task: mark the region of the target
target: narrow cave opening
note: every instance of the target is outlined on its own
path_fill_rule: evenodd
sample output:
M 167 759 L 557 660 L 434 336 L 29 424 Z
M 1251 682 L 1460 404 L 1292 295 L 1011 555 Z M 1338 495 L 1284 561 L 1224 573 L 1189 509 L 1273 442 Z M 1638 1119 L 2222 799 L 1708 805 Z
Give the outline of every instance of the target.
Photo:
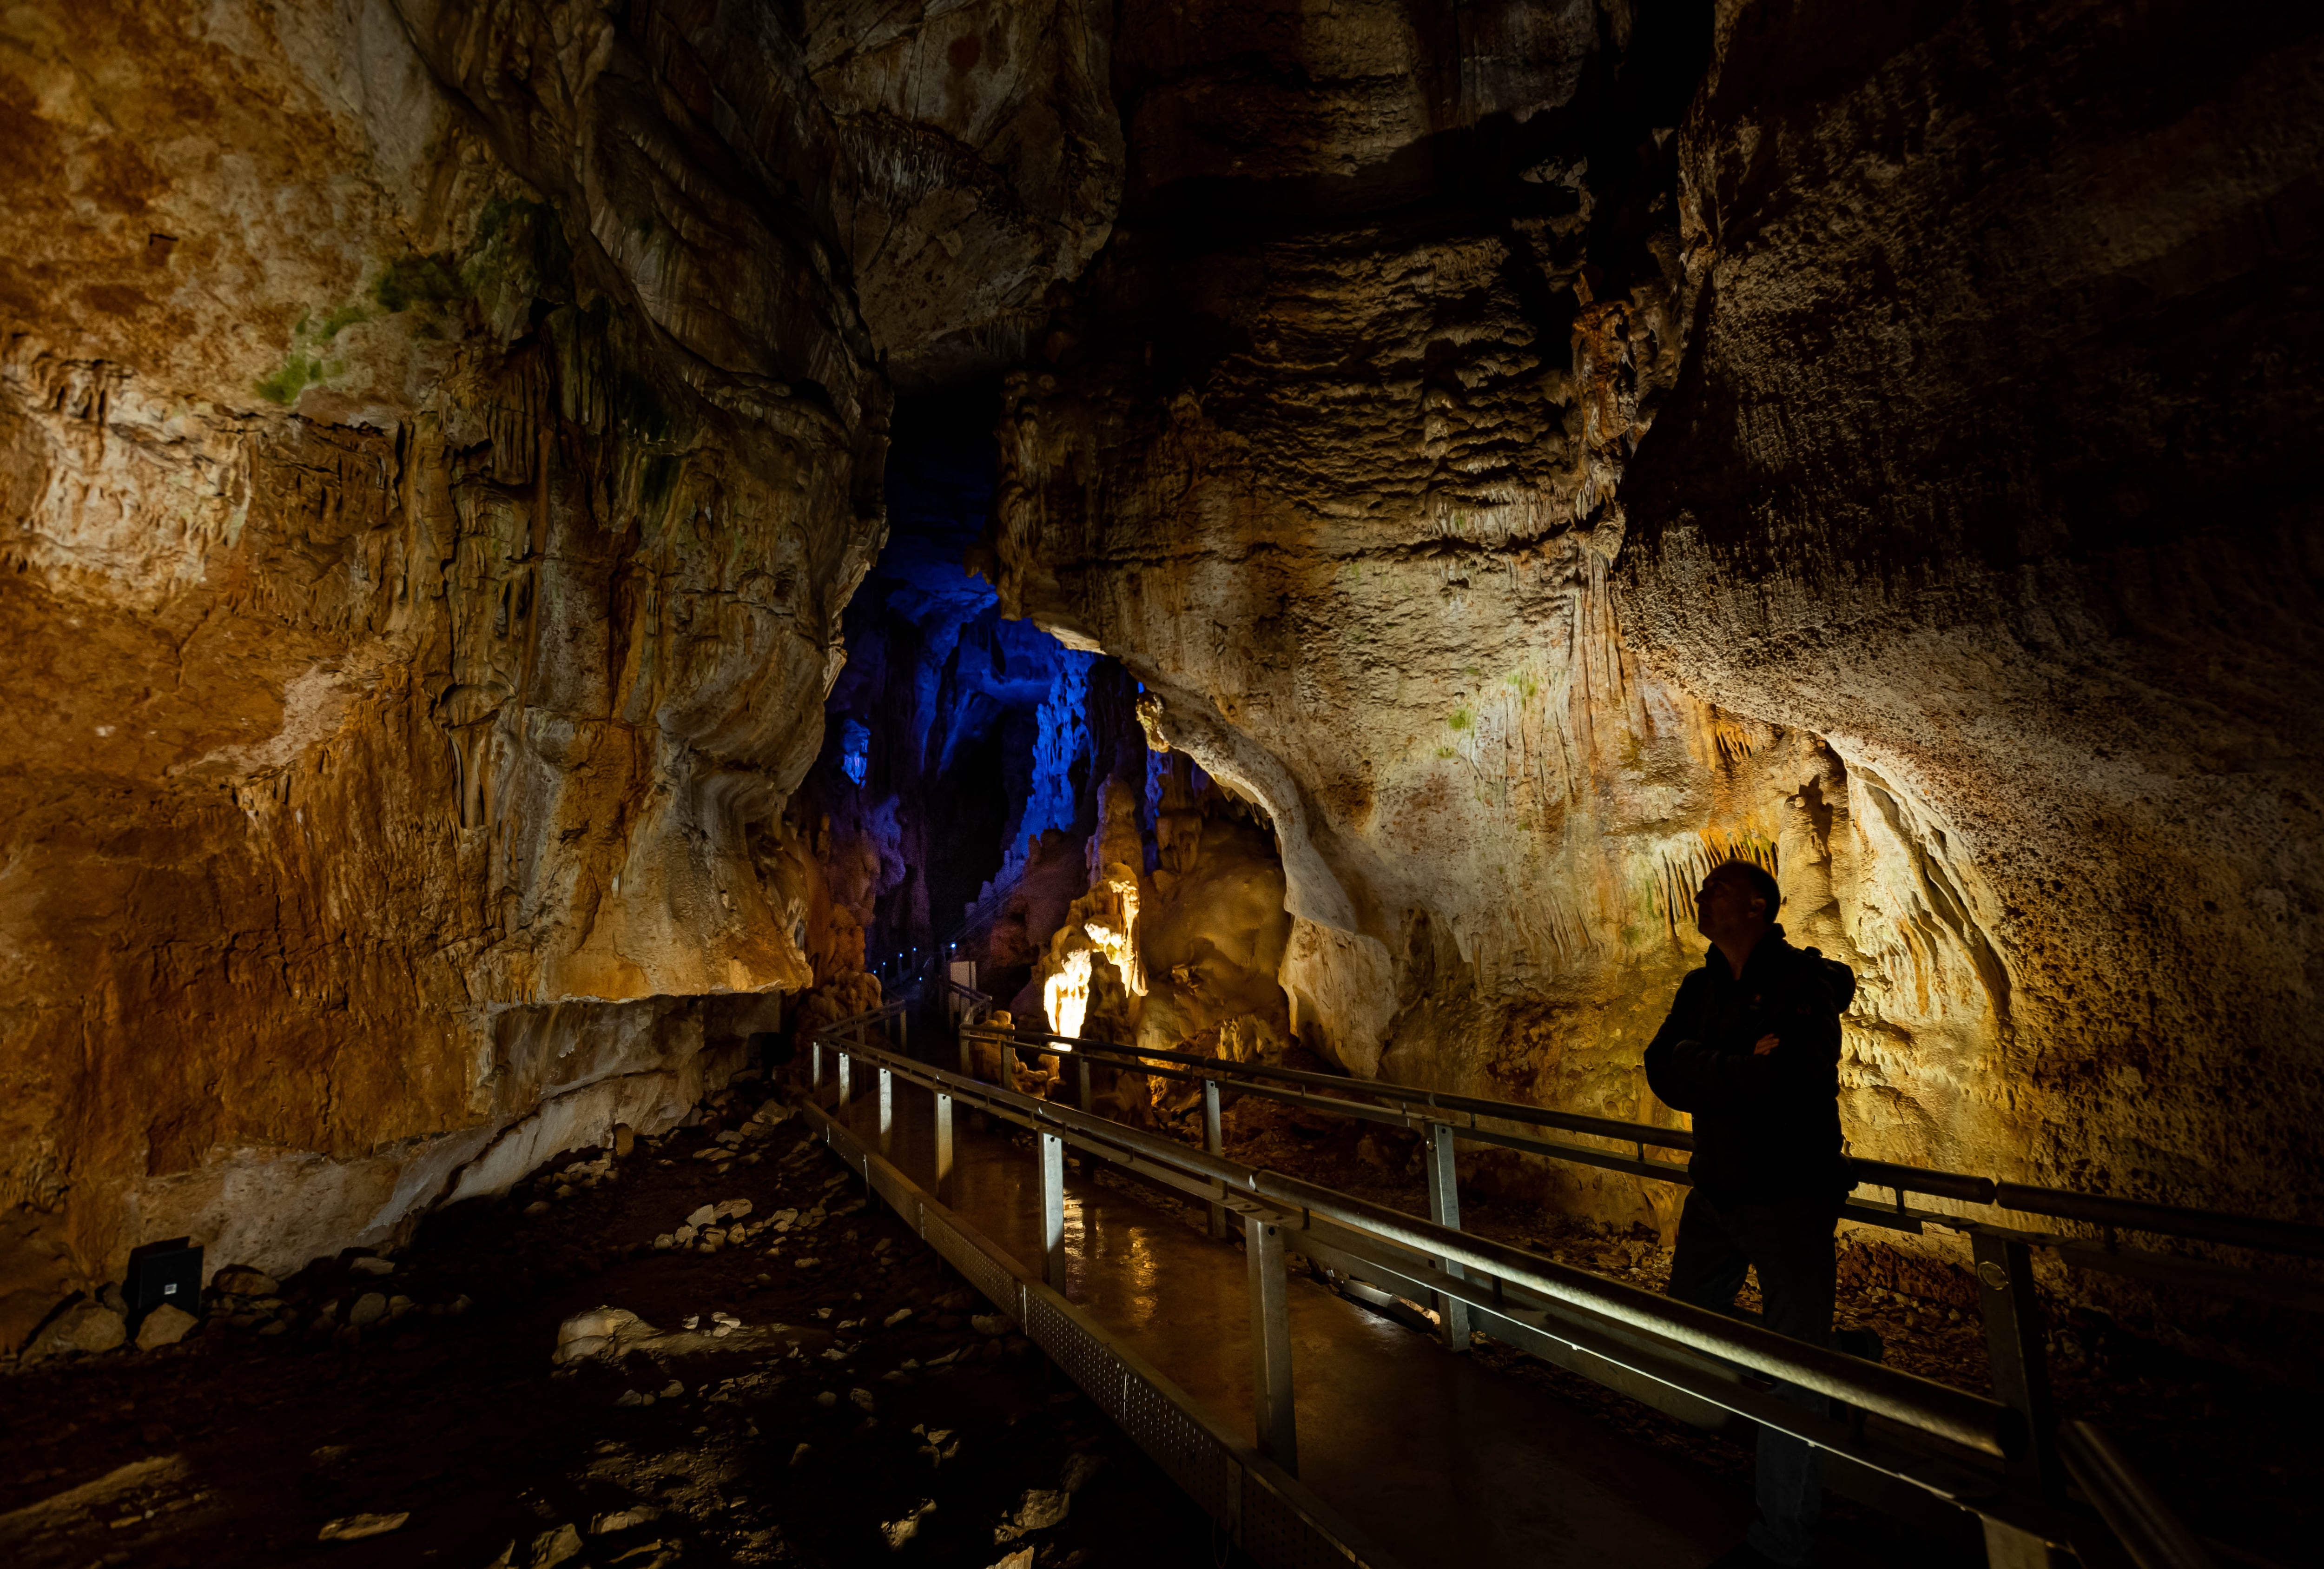
M 1069 647 L 1031 622 L 1004 617 L 994 586 L 965 564 L 991 522 L 999 467 L 997 384 L 981 379 L 902 398 L 895 412 L 886 478 L 890 531 L 881 554 L 844 614 L 847 660 L 826 701 L 825 744 L 803 791 L 826 827 L 825 872 L 831 901 L 862 928 L 865 967 L 890 990 L 939 961 L 972 964 L 976 984 L 1008 1003 L 1035 979 L 1031 944 L 990 941 L 995 922 L 1028 897 L 1057 912 L 1086 889 L 1084 844 L 1096 825 L 1106 780 L 1124 780 L 1143 798 L 1149 767 L 1135 710 L 1139 686 L 1114 659 Z

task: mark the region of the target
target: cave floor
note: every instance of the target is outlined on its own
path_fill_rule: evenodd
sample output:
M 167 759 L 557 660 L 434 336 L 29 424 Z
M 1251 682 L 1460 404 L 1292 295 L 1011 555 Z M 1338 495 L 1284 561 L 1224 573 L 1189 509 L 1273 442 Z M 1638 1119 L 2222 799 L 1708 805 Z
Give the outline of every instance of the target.
M 326 1260 L 281 1283 L 281 1331 L 213 1318 L 178 1346 L 41 1362 L 0 1380 L 0 1562 L 21 1565 L 440 1564 L 460 1569 L 556 1561 L 559 1527 L 575 1527 L 578 1565 L 929 1564 L 982 1569 L 1031 1546 L 1042 1569 L 1245 1562 L 1214 1548 L 1208 1519 L 1020 1336 L 983 1334 L 967 1320 L 991 1309 L 859 1187 L 831 1185 L 839 1168 L 794 1119 L 751 1147 L 760 1158 L 718 1169 L 698 1158 L 719 1119 L 637 1148 L 609 1180 L 555 1200 L 557 1160 L 507 1200 L 467 1204 L 430 1219 L 383 1278 L 351 1278 L 347 1260 Z M 751 1325 L 801 1325 L 802 1356 L 715 1352 L 552 1369 L 559 1323 L 601 1303 L 623 1306 L 665 1330 L 722 1310 Z M 652 1248 L 701 1204 L 748 1197 L 755 1218 L 828 1203 L 820 1228 L 707 1253 Z M 316 1324 L 315 1305 L 376 1286 L 413 1298 L 409 1315 L 355 1334 Z M 1059 1491 L 1074 1483 L 1063 1521 L 1002 1546 L 995 1531 L 1035 1491 Z M 401 1528 L 362 1540 L 318 1541 L 329 1521 L 403 1512 Z M 932 1500 L 911 1541 L 891 1554 L 881 1529 Z M 921 1430 L 950 1430 L 936 1463 Z M 622 1407 L 674 1381 L 685 1394 Z M 758 1106 L 755 1093 L 733 1104 L 730 1123 Z M 466 1312 L 432 1314 L 466 1295 Z

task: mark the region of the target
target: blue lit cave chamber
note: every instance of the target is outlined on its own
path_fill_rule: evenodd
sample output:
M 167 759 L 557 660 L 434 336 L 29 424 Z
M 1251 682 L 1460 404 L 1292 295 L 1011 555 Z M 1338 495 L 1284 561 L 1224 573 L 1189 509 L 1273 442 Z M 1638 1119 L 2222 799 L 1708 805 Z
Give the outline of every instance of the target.
M 995 399 L 984 391 L 907 399 L 897 411 L 887 479 L 890 532 L 883 552 L 844 613 L 846 662 L 827 700 L 824 749 L 792 804 L 788 825 L 807 871 L 804 918 L 794 924 L 816 973 L 814 992 L 788 1000 L 789 1037 L 954 973 L 1038 1027 L 1043 947 L 1091 882 L 1088 850 L 1111 780 L 1147 828 L 1170 761 L 1149 753 L 1135 712 L 1139 687 L 1113 660 L 1068 648 L 1030 623 L 1003 618 L 993 586 L 973 568 L 991 521 L 997 461 Z

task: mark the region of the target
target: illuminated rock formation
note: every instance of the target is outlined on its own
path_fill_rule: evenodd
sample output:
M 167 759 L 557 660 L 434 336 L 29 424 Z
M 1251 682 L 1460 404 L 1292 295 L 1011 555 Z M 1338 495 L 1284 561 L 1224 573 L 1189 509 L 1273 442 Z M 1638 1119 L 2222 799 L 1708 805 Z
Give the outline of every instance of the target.
M 1160 1046 L 1267 1057 L 1300 1044 L 1354 1073 L 1649 1118 L 1637 1050 L 1699 948 L 1687 902 L 1702 870 L 1736 854 L 1781 867 L 1791 932 L 1854 967 L 1844 1118 L 1862 1152 L 2276 1213 L 2316 1204 L 2318 953 L 2316 312 L 2319 44 L 2273 14 L 1923 6 L 1859 26 L 1789 0 L 1687 6 L 1250 0 L 574 7 L 106 0 L 12 18 L 0 63 L 0 579 L 12 744 L 0 772 L 0 1348 L 147 1239 L 197 1233 L 214 1261 L 285 1269 L 508 1180 L 557 1148 L 673 1118 L 762 1030 L 861 1007 L 960 929 L 1001 1001 Z M 1653 1218 L 1652 1195 L 1613 1175 L 1509 1172 L 1505 1181 L 1613 1218 Z M 899 386 L 962 439 L 920 466 L 888 463 Z M 1138 719 L 1168 761 L 1138 811 Z
M 1135 201 L 1010 392 L 992 570 L 1007 609 L 1119 656 L 1145 687 L 1150 726 L 1272 824 L 1294 924 L 1279 974 L 1302 1035 L 1353 1071 L 1622 1116 L 1660 1116 L 1635 1066 L 1681 972 L 1700 959 L 1688 899 L 1702 870 L 1732 854 L 1782 866 L 1791 929 L 1857 969 L 1843 1119 L 1863 1153 L 2281 1213 L 2269 1167 L 2317 1116 L 2311 1053 L 2255 1045 L 2312 1039 L 2316 809 L 2299 776 L 2312 748 L 2315 492 L 2287 434 L 2319 395 L 2301 350 L 2313 315 L 2291 283 L 2317 251 L 2312 226 L 2280 226 L 2318 171 L 2314 44 L 2260 25 L 2236 32 L 2181 97 L 2141 95 L 2170 23 L 2037 6 L 2001 66 L 1966 9 L 1833 38 L 1800 6 L 1725 5 L 1706 58 L 1646 28 L 1427 34 L 1360 5 L 1307 32 L 1264 5 L 1158 15 L 1119 40 Z M 1542 1174 L 1560 1202 L 1647 1218 L 1628 1178 Z
M 1042 979 L 1044 1011 L 1051 1029 L 1064 1035 L 1091 1034 L 1097 1038 L 1128 1038 L 1120 1031 L 1133 1024 L 1138 1001 L 1148 992 L 1140 910 L 1150 900 L 1142 869 L 1145 857 L 1135 794 L 1120 780 L 1109 780 L 1100 797 L 1100 824 L 1087 844 L 1090 891 L 1070 906 L 1045 955 Z M 1106 989 L 1093 968 L 1102 964 L 1122 1005 L 1102 1033 L 1087 1026 L 1093 985 L 1102 996 Z
M 754 841 L 816 754 L 840 609 L 877 549 L 889 378 L 994 352 L 1045 286 L 1104 241 L 1118 180 L 1118 124 L 1103 95 L 1104 44 L 1077 5 L 954 6 L 935 20 L 819 4 L 795 37 L 755 8 L 483 9 L 413 0 L 185 9 L 125 1 L 14 23 L 1 63 L 0 466 L 14 743 L 4 775 L 7 1030 L 0 1038 L 0 1348 L 14 1343 L 64 1289 L 113 1277 L 130 1245 L 192 1231 L 217 1261 L 290 1269 L 316 1252 L 380 1239 L 431 1201 L 503 1182 L 524 1155 L 676 1115 L 698 1094 L 704 1047 L 766 1023 L 758 993 L 807 984 L 798 893 L 763 882 Z M 973 288 L 930 284 L 932 255 L 969 266 Z

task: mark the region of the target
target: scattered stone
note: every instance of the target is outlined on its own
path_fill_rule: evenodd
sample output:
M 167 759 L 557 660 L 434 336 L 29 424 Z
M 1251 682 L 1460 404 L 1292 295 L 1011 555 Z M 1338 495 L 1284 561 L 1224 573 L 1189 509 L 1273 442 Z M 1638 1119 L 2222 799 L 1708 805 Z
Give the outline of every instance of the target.
M 656 1333 L 654 1328 L 627 1310 L 604 1305 L 570 1316 L 558 1326 L 558 1343 L 552 1352 L 552 1361 L 561 1366 L 583 1361 L 632 1341 L 650 1337 Z
M 815 1398 L 816 1404 L 822 1408 L 828 1409 L 835 1406 L 838 1398 L 835 1392 L 825 1390 L 816 1394 Z
M 94 1353 L 115 1350 L 128 1339 L 124 1315 L 98 1302 L 85 1301 L 73 1306 L 46 1327 L 24 1351 L 23 1359 L 27 1361 L 48 1356 L 77 1352 Z
M 1026 1492 L 1013 1519 L 996 1527 L 995 1545 L 1003 1545 L 1035 1531 L 1046 1529 L 1059 1524 L 1066 1518 L 1071 1498 L 1065 1491 L 1034 1489 Z
M 648 1403 L 650 1398 L 643 1395 L 634 1389 L 625 1389 L 614 1401 L 616 1407 L 641 1407 Z
M 969 1323 L 976 1332 L 989 1337 L 996 1337 L 1010 1334 L 1016 1327 L 1015 1321 L 1006 1314 L 973 1315 Z
M 652 1243 L 653 1248 L 657 1251 L 670 1251 L 677 1243 L 673 1233 L 664 1232 L 657 1235 Z
M 790 1466 L 795 1469 L 803 1464 L 811 1451 L 811 1444 L 804 1441 L 797 1444 L 789 1463 Z
M 1010 1553 L 991 1565 L 991 1569 L 1032 1569 L 1036 1549 L 1030 1546 Z
M 681 1380 L 674 1379 L 659 1392 L 659 1398 L 667 1399 L 681 1397 L 686 1393 L 686 1387 Z
M 396 1266 L 393 1260 L 375 1257 L 360 1257 L 351 1261 L 351 1269 L 358 1274 L 383 1276 L 394 1272 Z
M 661 1516 L 662 1510 L 653 1506 L 641 1505 L 597 1516 L 589 1527 L 590 1536 L 599 1536 L 629 1529 L 650 1523 Z
M 882 1524 L 881 1529 L 890 1551 L 899 1550 L 917 1536 L 921 1520 L 935 1510 L 936 1505 L 933 1500 L 924 1500 L 901 1518 Z
M 399 1294 L 391 1297 L 388 1305 L 391 1317 L 400 1318 L 412 1311 L 417 1306 L 413 1299 L 407 1296 Z
M 211 1285 L 213 1290 L 222 1294 L 256 1297 L 273 1296 L 281 1290 L 280 1283 L 273 1278 L 248 1266 L 228 1266 L 218 1270 L 212 1278 Z
M 410 1517 L 409 1510 L 392 1513 L 373 1513 L 358 1514 L 327 1522 L 320 1529 L 318 1538 L 320 1542 L 357 1540 L 391 1533 L 402 1527 Z
M 551 1569 L 577 1555 L 582 1546 L 580 1533 L 569 1521 L 535 1538 L 529 1559 L 530 1569 Z
M 1104 1465 L 1103 1457 L 1094 1453 L 1080 1452 L 1070 1456 L 1065 1464 L 1061 1481 L 1061 1487 L 1068 1495 L 1076 1492 Z
M 849 1390 L 849 1398 L 857 1406 L 868 1414 L 875 1409 L 875 1399 L 872 1392 L 863 1388 L 855 1388 Z
M 635 1131 L 628 1123 L 616 1123 L 612 1130 L 612 1146 L 613 1157 L 618 1159 L 627 1158 L 632 1152 L 635 1141 Z
M 547 1213 L 551 1207 L 547 1200 L 536 1200 L 526 1206 L 522 1214 L 527 1216 L 535 1216 Z
M 358 1297 L 349 1311 L 347 1320 L 348 1325 L 360 1329 L 379 1322 L 387 1315 L 389 1305 L 386 1294 L 370 1291 Z
M 685 1226 L 699 1229 L 708 1225 L 717 1215 L 716 1206 L 706 1204 L 698 1207 L 686 1217 Z
M 908 1307 L 903 1307 L 891 1314 L 882 1320 L 882 1328 L 893 1328 L 911 1317 L 914 1311 Z
M 194 1315 L 171 1305 L 163 1304 L 149 1312 L 140 1325 L 135 1341 L 136 1347 L 142 1351 L 176 1343 L 196 1326 L 198 1321 Z
M 674 1243 L 678 1246 L 692 1246 L 697 1233 L 696 1227 L 690 1224 L 685 1224 L 678 1227 L 672 1234 Z

